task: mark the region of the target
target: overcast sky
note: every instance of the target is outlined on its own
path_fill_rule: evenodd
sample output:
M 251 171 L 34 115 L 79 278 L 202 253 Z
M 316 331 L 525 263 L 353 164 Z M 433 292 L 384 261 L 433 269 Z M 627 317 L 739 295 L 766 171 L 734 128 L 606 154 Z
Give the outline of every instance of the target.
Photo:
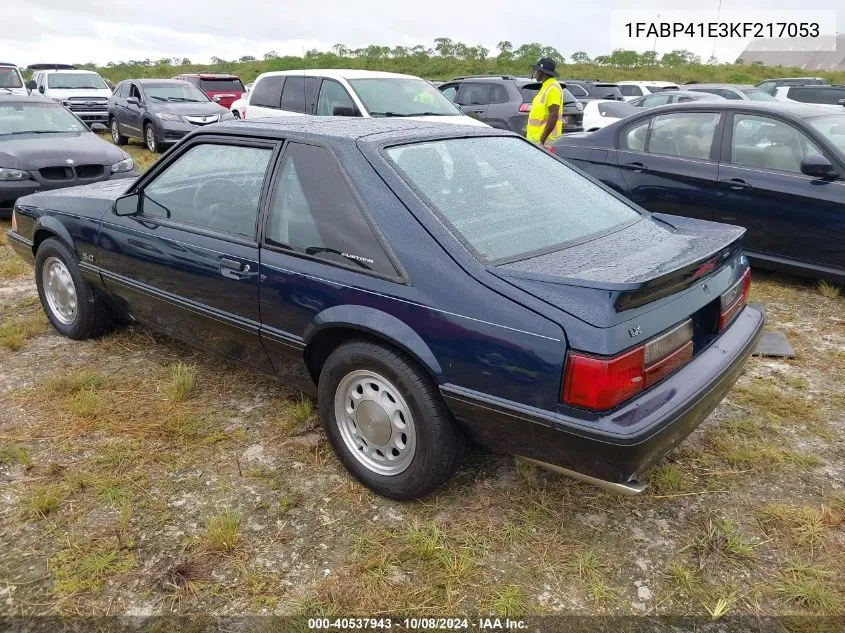
M 530 3 L 494 0 L 425 0 L 421 2 L 402 0 L 250 0 L 243 2 L 216 0 L 27 0 L 3 12 L 0 60 L 25 65 L 38 62 L 105 62 L 147 58 L 188 57 L 194 62 L 208 62 L 213 55 L 229 60 L 245 55 L 261 56 L 272 49 L 281 54 L 300 54 L 311 48 L 326 50 L 338 42 L 354 48 L 371 44 L 412 46 L 419 43 L 430 47 L 434 38 L 442 35 L 471 45 L 482 44 L 494 51 L 497 41 L 508 40 L 515 44 L 536 41 L 554 46 L 566 57 L 581 49 L 591 56 L 608 53 L 613 49 L 610 35 L 611 11 L 635 8 L 658 13 L 662 10 L 717 8 L 720 0 L 640 0 L 636 2 L 608 0 L 534 0 Z M 722 9 L 759 9 L 759 19 L 765 19 L 767 9 L 795 9 L 795 0 L 722 0 Z M 745 42 L 734 40 L 718 45 L 715 53 L 722 61 L 732 60 L 745 48 Z M 713 40 L 701 40 L 696 44 L 683 46 L 707 59 L 713 48 Z M 835 9 L 843 0 L 812 0 L 804 9 Z M 658 53 L 680 47 L 678 41 L 657 41 Z M 840 11 L 836 21 L 839 33 L 845 32 L 845 10 Z

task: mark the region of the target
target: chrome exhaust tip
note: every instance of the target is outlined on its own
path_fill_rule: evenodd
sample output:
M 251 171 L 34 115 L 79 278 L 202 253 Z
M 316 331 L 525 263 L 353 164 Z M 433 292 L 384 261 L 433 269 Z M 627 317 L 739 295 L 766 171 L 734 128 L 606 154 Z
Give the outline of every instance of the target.
M 625 483 L 619 483 L 607 481 L 559 466 L 540 461 L 532 458 L 521 457 L 521 458 L 546 470 L 567 476 L 569 477 L 624 496 L 634 496 L 642 492 L 647 488 L 648 485 L 635 479 Z

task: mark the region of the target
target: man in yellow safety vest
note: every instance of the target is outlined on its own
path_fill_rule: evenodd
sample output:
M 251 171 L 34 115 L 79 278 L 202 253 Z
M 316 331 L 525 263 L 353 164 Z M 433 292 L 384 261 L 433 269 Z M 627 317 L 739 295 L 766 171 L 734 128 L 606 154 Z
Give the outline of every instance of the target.
M 563 89 L 557 79 L 556 63 L 553 59 L 544 57 L 539 60 L 533 67 L 533 75 L 542 85 L 532 102 L 526 129 L 526 137 L 531 141 L 548 147 L 562 132 Z

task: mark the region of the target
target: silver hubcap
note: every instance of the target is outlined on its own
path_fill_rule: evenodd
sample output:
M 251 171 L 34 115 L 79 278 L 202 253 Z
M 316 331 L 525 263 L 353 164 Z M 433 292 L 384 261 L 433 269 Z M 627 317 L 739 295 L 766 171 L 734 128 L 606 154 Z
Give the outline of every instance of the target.
M 155 151 L 155 139 L 154 134 L 152 128 L 148 127 L 147 129 L 146 136 L 148 149 L 151 151 Z
M 77 293 L 71 274 L 63 262 L 55 257 L 49 257 L 45 262 L 42 273 L 42 282 L 44 294 L 51 312 L 57 320 L 66 325 L 72 324 L 77 317 Z
M 335 419 L 344 442 L 353 456 L 371 472 L 388 476 L 395 476 L 407 469 L 414 457 L 416 445 L 416 432 L 410 409 L 396 387 L 379 374 L 366 370 L 357 370 L 348 374 L 340 381 L 335 396 Z
M 112 132 L 113 140 L 116 144 L 119 136 L 118 127 L 116 121 L 112 121 Z

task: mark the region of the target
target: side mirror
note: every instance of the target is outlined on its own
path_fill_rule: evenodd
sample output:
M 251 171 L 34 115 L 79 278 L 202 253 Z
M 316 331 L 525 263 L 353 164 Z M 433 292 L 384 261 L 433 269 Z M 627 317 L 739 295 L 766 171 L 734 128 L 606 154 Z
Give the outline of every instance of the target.
M 819 155 L 806 156 L 802 161 L 801 166 L 801 172 L 804 174 L 814 178 L 819 178 L 828 180 L 838 178 L 840 174 L 827 159 Z
M 45 87 L 42 83 L 42 85 L 38 87 L 38 90 L 42 95 L 45 91 Z
M 90 128 L 92 132 L 98 133 L 102 133 L 108 131 L 108 129 L 105 125 L 101 123 L 96 122 L 91 124 Z
M 138 193 L 134 193 L 120 197 L 116 200 L 112 208 L 113 213 L 118 216 L 129 216 L 134 215 L 140 212 L 140 196 Z
M 136 106 L 140 105 L 140 100 L 136 97 L 128 97 L 127 99 L 127 103 L 132 105 L 136 105 Z
M 361 116 L 357 109 L 353 106 L 335 106 L 332 111 L 333 116 L 354 117 Z
M 26 82 L 26 87 L 29 91 L 36 90 L 37 88 L 36 82 L 34 80 L 30 80 Z

